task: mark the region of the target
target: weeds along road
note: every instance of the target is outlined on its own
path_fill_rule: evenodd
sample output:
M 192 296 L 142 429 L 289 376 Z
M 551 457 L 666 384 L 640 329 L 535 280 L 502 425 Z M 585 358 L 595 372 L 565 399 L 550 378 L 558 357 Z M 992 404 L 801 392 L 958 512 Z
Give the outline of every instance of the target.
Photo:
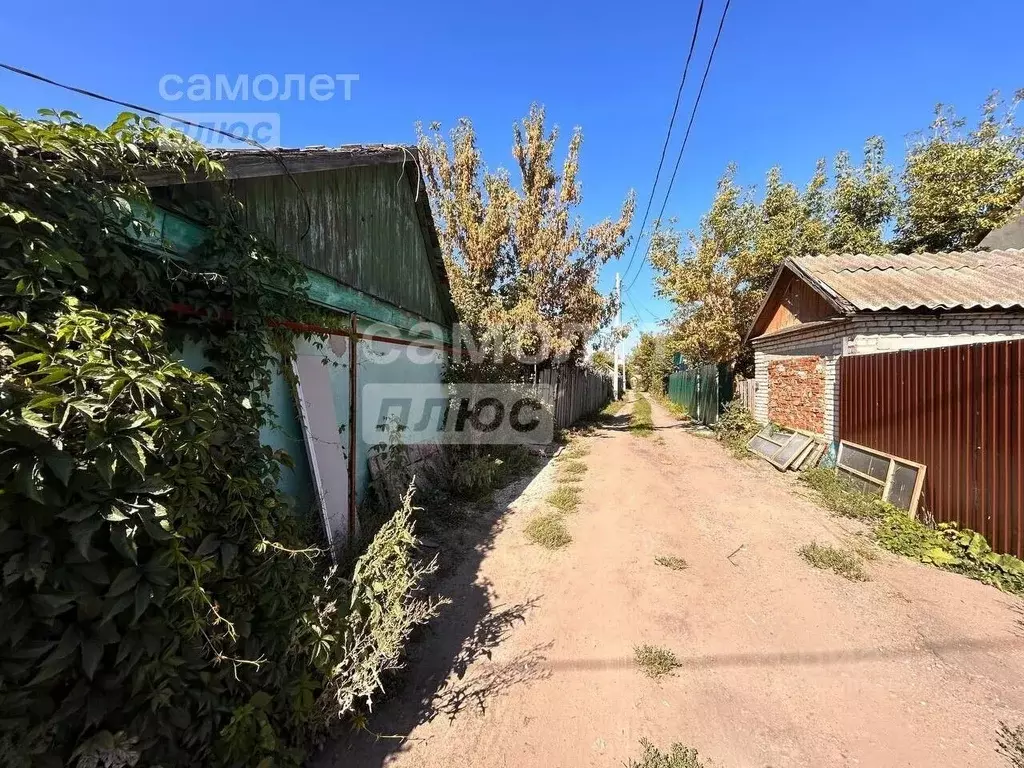
M 1005 766 L 995 749 L 998 723 L 1024 721 L 1024 628 L 1018 600 L 976 582 L 883 553 L 865 565 L 869 581 L 854 581 L 808 566 L 797 551 L 810 542 L 848 546 L 859 539 L 857 524 L 827 516 L 792 480 L 763 463 L 735 460 L 711 439 L 689 433 L 655 403 L 653 432 L 648 438 L 629 433 L 627 409 L 612 422 L 577 440 L 588 447 L 579 506 L 561 518 L 573 540 L 553 551 L 529 542 L 523 530 L 536 515 L 550 510 L 544 499 L 554 489 L 562 460 L 551 463 L 443 541 L 445 572 L 439 588 L 453 601 L 412 649 L 409 667 L 371 718 L 368 729 L 326 748 L 316 766 L 533 767 L 619 766 L 638 755 L 641 737 L 663 747 L 681 741 L 718 766 Z M 670 673 L 652 680 L 634 663 L 635 648 L 646 645 L 649 653 L 669 651 Z

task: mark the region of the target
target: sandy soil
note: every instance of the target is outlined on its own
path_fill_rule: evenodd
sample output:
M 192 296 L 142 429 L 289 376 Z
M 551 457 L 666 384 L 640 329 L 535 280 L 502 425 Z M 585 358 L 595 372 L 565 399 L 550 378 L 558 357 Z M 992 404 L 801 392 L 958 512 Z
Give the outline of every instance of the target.
M 400 689 L 374 713 L 370 727 L 387 739 L 357 733 L 327 748 L 314 763 L 321 768 L 368 766 L 565 768 L 618 766 L 638 755 L 641 736 L 664 747 L 676 740 L 695 748 L 717 766 L 1005 766 L 994 750 L 998 721 L 1024 722 L 1024 627 L 1021 601 L 973 581 L 883 553 L 867 566 L 872 580 L 859 584 L 809 567 L 796 552 L 810 540 L 833 543 L 856 540 L 857 524 L 830 517 L 802 494 L 796 482 L 762 462 L 734 460 L 711 439 L 691 434 L 655 404 L 655 437 L 645 439 L 626 432 L 624 418 L 592 435 L 583 505 L 567 522 L 575 540 L 564 551 L 548 552 L 526 542 L 521 529 L 542 503 L 554 469 L 548 465 L 524 490 L 462 532 L 440 587 L 454 601 L 414 648 Z M 650 681 L 633 664 L 633 647 L 644 642 L 673 649 L 684 665 L 671 677 Z M 658 554 L 684 557 L 690 568 L 674 572 L 653 563 Z

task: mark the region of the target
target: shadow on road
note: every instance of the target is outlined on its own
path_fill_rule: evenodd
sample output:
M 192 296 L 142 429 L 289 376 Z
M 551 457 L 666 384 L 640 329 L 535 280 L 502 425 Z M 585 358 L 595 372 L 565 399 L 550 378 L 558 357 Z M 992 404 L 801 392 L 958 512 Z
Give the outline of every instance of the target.
M 925 643 L 919 646 L 905 647 L 859 648 L 819 651 L 810 650 L 708 654 L 678 657 L 678 668 L 691 671 L 710 671 L 722 668 L 753 668 L 795 666 L 819 666 L 870 661 L 882 661 L 930 655 L 940 655 L 946 652 L 987 653 L 994 651 L 1024 648 L 1024 639 L 1004 638 L 975 638 L 965 637 Z M 632 668 L 637 664 L 632 656 L 607 659 L 554 659 L 545 663 L 544 668 L 550 672 L 594 672 Z
M 492 652 L 517 626 L 526 622 L 543 597 L 537 596 L 515 605 L 495 604 L 490 583 L 477 579 L 481 562 L 490 549 L 512 503 L 547 463 L 542 463 L 529 475 L 496 494 L 491 505 L 480 505 L 444 525 L 432 520 L 429 509 L 421 515 L 419 529 L 438 544 L 439 571 L 430 591 L 451 601 L 427 627 L 417 632 L 409 646 L 407 667 L 385 681 L 386 698 L 370 717 L 367 730 L 344 733 L 308 762 L 315 768 L 367 767 L 384 765 L 390 755 L 409 748 L 408 737 L 415 727 L 443 716 L 451 720 L 468 707 L 483 713 L 493 698 L 518 685 L 548 676 L 545 653 L 551 644 L 535 646 L 502 663 L 491 663 Z

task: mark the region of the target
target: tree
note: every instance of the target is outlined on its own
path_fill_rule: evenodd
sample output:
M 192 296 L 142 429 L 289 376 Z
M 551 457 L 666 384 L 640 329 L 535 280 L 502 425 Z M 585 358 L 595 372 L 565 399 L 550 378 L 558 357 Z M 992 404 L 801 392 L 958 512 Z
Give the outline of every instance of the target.
M 868 139 L 864 148 L 864 161 L 861 167 L 852 167 L 848 151 L 842 151 L 837 154 L 834 164 L 835 181 L 830 196 L 830 224 L 827 236 L 827 250 L 834 253 L 876 253 L 883 250 L 885 227 L 896 212 L 898 198 L 891 168 L 885 164 L 885 149 L 883 140 L 876 136 Z
M 760 201 L 735 183 L 735 165 L 728 166 L 697 233 L 690 232 L 686 239 L 673 229 L 656 229 L 651 242 L 651 262 L 660 273 L 656 280 L 658 293 L 676 303 L 672 329 L 681 351 L 693 363 L 726 361 L 740 355 L 740 345 L 780 263 L 787 257 L 823 253 L 876 253 L 894 248 L 884 237 L 896 220 L 898 246 L 910 250 L 942 250 L 974 247 L 989 230 L 1004 222 L 1024 196 L 1024 128 L 1015 124 L 1014 109 L 1024 97 L 1022 90 L 1005 110 L 995 94 L 986 102 L 979 127 L 964 135 L 962 121 L 940 105 L 930 137 L 910 149 L 901 179 L 902 195 L 885 160 L 885 145 L 879 136 L 866 140 L 862 164 L 856 167 L 845 150 L 836 154 L 831 184 L 822 158 L 803 193 L 775 167 L 769 171 Z
M 513 131 L 513 153 L 519 173 L 519 186 L 514 186 L 506 170 L 485 171 L 472 122 L 463 118 L 450 133 L 450 146 L 435 123 L 427 134 L 417 125 L 418 144 L 452 286 L 453 298 L 462 320 L 478 338 L 498 331 L 504 338 L 498 353 L 547 359 L 558 354 L 580 359 L 587 340 L 610 319 L 610 304 L 595 288 L 598 269 L 611 258 L 621 256 L 629 241 L 626 235 L 634 210 L 634 195 L 630 191 L 616 220 L 607 219 L 586 229 L 574 212 L 582 197 L 578 177 L 582 130 L 573 130 L 559 174 L 555 170 L 555 150 L 560 131 L 546 129 L 544 108 L 534 105 Z
M 827 182 L 824 160 L 820 160 L 814 175 L 803 194 L 794 184 L 783 180 L 781 168 L 777 166 L 770 169 L 765 182 L 765 193 L 755 215 L 753 247 L 737 253 L 734 266 L 737 276 L 745 283 L 748 290 L 766 291 L 778 266 L 785 258 L 796 255 L 819 253 L 826 249 L 829 224 L 826 218 L 826 203 L 824 188 Z
M 613 353 L 603 349 L 595 349 L 592 353 L 589 361 L 592 368 L 603 373 L 612 373 L 615 361 Z
M 751 311 L 752 295 L 749 278 L 764 276 L 763 263 L 755 254 L 758 210 L 750 195 L 735 183 L 735 166 L 730 165 L 719 182 L 716 196 L 708 213 L 701 220 L 699 233 L 689 233 L 689 247 L 684 250 L 682 236 L 673 229 L 657 231 L 652 238 L 650 258 L 653 266 L 661 273 L 656 279 L 658 294 L 672 300 L 677 308 L 673 323 L 678 330 L 679 349 L 688 360 L 697 363 L 724 360 L 735 355 L 744 331 L 742 324 Z
M 1024 98 L 1023 90 L 1017 92 L 1008 107 L 999 100 L 998 93 L 991 94 L 982 107 L 982 116 L 975 129 L 965 132 L 965 120 L 956 116 L 952 108 L 939 104 L 929 130 L 908 151 L 902 179 L 905 201 L 899 212 L 896 243 L 902 251 L 941 251 L 974 248 L 991 229 L 1003 224 L 1024 194 L 1024 127 L 1016 124 L 1015 109 Z
M 666 334 L 641 333 L 639 341 L 627 357 L 626 366 L 630 373 L 637 389 L 644 391 L 661 391 L 662 378 L 672 371 L 673 346 L 671 338 Z

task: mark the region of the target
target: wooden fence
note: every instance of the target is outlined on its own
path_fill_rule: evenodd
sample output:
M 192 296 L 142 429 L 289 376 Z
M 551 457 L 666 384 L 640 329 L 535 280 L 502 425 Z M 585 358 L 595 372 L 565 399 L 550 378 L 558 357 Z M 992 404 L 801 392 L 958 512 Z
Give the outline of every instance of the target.
M 553 366 L 537 374 L 537 384 L 551 386 L 554 405 L 554 419 L 556 429 L 568 427 L 584 417 L 592 414 L 604 407 L 612 398 L 612 377 L 586 369 L 568 365 Z
M 756 379 L 745 379 L 737 376 L 734 380 L 733 385 L 733 399 L 739 402 L 751 415 L 755 415 L 756 399 Z
M 840 410 L 839 437 L 926 465 L 923 506 L 938 521 L 952 521 L 985 534 L 994 550 L 1024 557 L 1024 341 L 1010 341 L 912 351 L 841 357 L 840 362 Z

